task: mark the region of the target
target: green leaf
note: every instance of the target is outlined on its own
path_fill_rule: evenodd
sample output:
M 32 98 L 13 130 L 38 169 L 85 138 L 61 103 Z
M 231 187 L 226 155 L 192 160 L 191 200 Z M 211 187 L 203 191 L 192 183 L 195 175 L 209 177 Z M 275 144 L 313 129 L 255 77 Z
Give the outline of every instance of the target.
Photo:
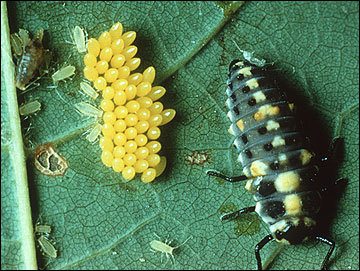
M 41 28 L 45 29 L 44 44 L 54 55 L 53 72 L 67 63 L 76 66 L 76 73 L 72 81 L 60 82 L 57 89 L 47 88 L 53 84 L 50 76 L 41 78 L 39 87 L 19 96 L 21 101 L 38 100 L 42 105 L 41 111 L 22 121 L 23 133 L 31 126 L 24 139 L 33 223 L 41 216 L 42 222 L 52 227 L 51 239 L 58 251 L 58 258 L 50 260 L 39 254 L 39 267 L 72 269 L 256 269 L 254 250 L 255 246 L 269 232 L 268 227 L 254 213 L 230 222 L 221 222 L 219 218 L 223 213 L 254 205 L 254 201 L 241 184 L 224 183 L 206 175 L 206 169 L 216 169 L 233 176 L 241 174 L 242 167 L 236 162 L 237 153 L 231 146 L 233 138 L 226 132 L 230 123 L 226 117 L 225 92 L 228 66 L 231 60 L 242 57 L 234 42 L 243 50 L 254 52 L 256 57 L 266 59 L 283 79 L 291 94 L 297 98 L 301 110 L 311 108 L 311 112 L 304 114 L 304 122 L 320 151 L 325 151 L 332 138 L 343 137 L 345 148 L 337 175 L 348 178 L 348 183 L 340 198 L 329 233 L 336 242 L 336 249 L 330 261 L 330 269 L 359 269 L 359 238 L 358 137 L 359 19 L 358 2 L 248 2 L 238 9 L 241 3 L 215 2 L 100 2 L 17 2 L 8 4 L 11 34 L 23 28 L 34 34 Z M 162 154 L 168 158 L 167 170 L 152 183 L 145 184 L 137 179 L 125 184 L 121 176 L 102 164 L 99 144 L 89 144 L 82 133 L 92 127 L 96 120 L 77 115 L 73 105 L 81 101 L 93 103 L 79 92 L 79 84 L 83 79 L 83 58 L 70 43 L 72 29 L 76 24 L 86 29 L 90 37 L 97 37 L 119 20 L 126 31 L 137 31 L 135 43 L 142 62 L 139 73 L 151 64 L 157 70 L 156 83 L 164 86 L 168 91 L 162 99 L 165 108 L 174 108 L 177 112 L 175 119 L 161 129 Z M 14 151 L 4 145 L 12 136 L 21 131 L 7 128 L 14 120 L 10 114 L 8 88 L 5 78 L 12 78 L 1 62 L 2 131 L 2 269 L 25 269 L 24 236 L 18 204 L 18 195 L 13 186 L 17 170 L 22 170 L 21 165 L 14 164 Z M 278 251 L 278 243 L 272 242 L 260 250 L 264 264 L 271 264 L 271 269 L 318 269 L 328 250 L 326 245 L 310 241 L 296 246 L 285 246 Z M 33 165 L 35 148 L 46 142 L 53 142 L 58 153 L 65 157 L 69 166 L 65 176 L 49 177 L 41 174 Z M 191 236 L 187 242 L 174 251 L 175 264 L 150 251 L 150 242 L 156 238 L 153 233 L 173 241 L 172 245 L 177 246 Z M 11 141 L 18 149 L 23 147 L 21 140 Z M 327 182 L 332 183 L 338 177 L 334 176 Z

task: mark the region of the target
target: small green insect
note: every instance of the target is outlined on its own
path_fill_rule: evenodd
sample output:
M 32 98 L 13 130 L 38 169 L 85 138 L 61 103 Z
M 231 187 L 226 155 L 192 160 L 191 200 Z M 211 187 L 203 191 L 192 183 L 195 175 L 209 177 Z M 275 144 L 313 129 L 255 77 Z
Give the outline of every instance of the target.
M 47 235 L 51 233 L 51 226 L 47 225 L 43 225 L 38 223 L 38 224 L 35 225 L 35 234 L 47 234 Z
M 162 255 L 165 254 L 167 258 L 171 257 L 173 261 L 174 264 L 175 260 L 175 259 L 173 255 L 173 250 L 174 250 L 185 244 L 191 237 L 191 236 L 184 241 L 184 242 L 179 245 L 175 247 L 170 246 L 171 242 L 166 239 L 165 242 L 164 242 L 157 240 L 152 240 L 150 243 L 150 244 L 152 251 L 157 252 L 155 251 L 161 252 L 161 262 L 162 260 Z M 160 237 L 156 234 L 154 233 L 155 236 L 160 239 Z
M 81 90 L 87 95 L 90 97 L 95 100 L 98 96 L 99 95 L 89 84 L 85 82 L 81 82 L 80 85 Z
M 88 135 L 86 136 L 87 140 L 91 143 L 96 141 L 96 140 L 100 134 L 102 129 L 102 125 L 100 123 L 96 123 L 96 124 L 92 129 Z
M 27 103 L 23 105 L 19 108 L 19 112 L 21 116 L 27 116 L 33 114 L 37 112 L 41 109 L 41 103 L 36 100 Z
M 56 84 L 58 82 L 62 80 L 64 80 L 74 75 L 75 71 L 76 70 L 74 66 L 70 65 L 64 67 L 57 71 L 52 75 L 53 82 Z
M 82 102 L 78 103 L 73 106 L 81 113 L 87 116 L 92 117 L 97 117 L 101 118 L 103 113 L 103 111 L 99 109 L 88 103 Z
M 45 255 L 52 258 L 56 258 L 57 256 L 57 251 L 53 244 L 49 241 L 45 235 L 41 235 L 37 240 L 44 254 Z
M 74 30 L 73 28 L 73 38 L 77 49 L 79 53 L 83 53 L 86 52 L 86 44 L 84 30 L 78 26 L 75 26 Z

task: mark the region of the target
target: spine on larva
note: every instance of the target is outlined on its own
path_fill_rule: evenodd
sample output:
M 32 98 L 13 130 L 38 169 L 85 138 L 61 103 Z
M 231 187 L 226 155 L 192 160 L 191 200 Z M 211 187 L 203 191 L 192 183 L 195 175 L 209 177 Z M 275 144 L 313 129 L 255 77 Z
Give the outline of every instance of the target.
M 232 123 L 229 129 L 229 133 L 235 136 L 234 144 L 239 152 L 238 160 L 243 166 L 243 174 L 249 179 L 245 187 L 252 193 L 256 201 L 262 201 L 257 203 L 256 210 L 266 223 L 272 224 L 277 222 L 285 216 L 312 216 L 318 212 L 318 203 L 320 199 L 317 192 L 313 191 L 313 180 L 317 171 L 317 167 L 313 165 L 312 159 L 313 155 L 297 121 L 293 112 L 293 106 L 288 100 L 284 92 L 277 87 L 274 81 L 270 79 L 266 70 L 244 61 L 235 60 L 230 64 L 227 93 L 228 98 L 226 102 L 229 108 L 228 116 Z

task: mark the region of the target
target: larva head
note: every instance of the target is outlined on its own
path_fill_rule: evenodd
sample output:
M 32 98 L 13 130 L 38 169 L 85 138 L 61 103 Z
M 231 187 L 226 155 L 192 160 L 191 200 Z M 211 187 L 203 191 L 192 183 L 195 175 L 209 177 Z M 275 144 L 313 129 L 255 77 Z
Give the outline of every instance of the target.
M 299 244 L 308 237 L 312 235 L 316 222 L 312 219 L 308 217 L 304 217 L 300 218 L 291 218 L 283 219 L 274 224 L 270 226 L 270 230 L 271 230 L 275 240 L 281 243 L 290 245 Z

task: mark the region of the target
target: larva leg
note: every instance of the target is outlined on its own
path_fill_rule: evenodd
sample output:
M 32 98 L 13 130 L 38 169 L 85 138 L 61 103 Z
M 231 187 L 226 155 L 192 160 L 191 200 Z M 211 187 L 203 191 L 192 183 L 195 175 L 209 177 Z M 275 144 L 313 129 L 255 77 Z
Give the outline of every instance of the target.
M 253 207 L 247 207 L 240 210 L 236 211 L 232 213 L 227 214 L 221 217 L 221 219 L 222 221 L 235 218 L 236 217 L 242 214 L 246 213 L 255 212 L 255 206 L 251 206 Z
M 332 254 L 335 247 L 335 242 L 327 238 L 319 236 L 316 236 L 315 239 L 320 241 L 324 243 L 329 245 L 330 247 L 328 252 L 321 266 L 321 270 L 326 270 L 329 259 Z
M 229 177 L 222 174 L 216 171 L 212 171 L 210 170 L 206 172 L 208 175 L 217 177 L 225 180 L 229 182 L 235 182 L 247 180 L 248 178 L 244 175 L 233 177 Z
M 255 254 L 257 262 L 258 268 L 258 270 L 262 270 L 262 266 L 261 262 L 260 251 L 266 244 L 274 238 L 271 234 L 269 234 L 255 246 Z

